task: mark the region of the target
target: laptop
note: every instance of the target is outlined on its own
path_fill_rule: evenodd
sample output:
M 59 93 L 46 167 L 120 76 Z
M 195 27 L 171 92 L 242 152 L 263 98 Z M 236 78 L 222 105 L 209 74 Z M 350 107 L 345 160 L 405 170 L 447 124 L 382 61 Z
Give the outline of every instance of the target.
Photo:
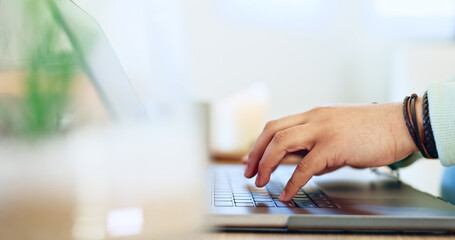
M 396 176 L 366 169 L 360 170 L 346 167 L 325 175 L 315 177 L 306 184 L 290 202 L 279 202 L 278 197 L 296 167 L 292 165 L 279 166 L 272 175 L 270 183 L 261 189 L 254 186 L 254 179 L 245 179 L 243 175 L 244 167 L 240 165 L 213 165 L 208 168 L 210 190 L 207 194 L 210 201 L 208 220 L 220 230 L 233 231 L 321 232 L 358 232 L 455 233 L 455 207 L 442 199 L 417 190 L 402 182 Z M 93 82 L 110 113 L 117 118 L 147 116 L 147 112 L 142 104 L 109 43 L 96 21 L 70 0 L 54 2 L 48 0 L 52 14 L 60 23 L 79 57 L 84 69 Z M 81 37 L 88 27 L 95 38 L 96 48 L 90 48 Z

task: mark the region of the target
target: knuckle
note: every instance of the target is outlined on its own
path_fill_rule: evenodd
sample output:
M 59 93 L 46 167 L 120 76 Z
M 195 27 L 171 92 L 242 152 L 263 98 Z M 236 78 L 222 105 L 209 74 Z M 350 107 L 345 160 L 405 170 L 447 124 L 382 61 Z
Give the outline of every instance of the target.
M 321 107 L 315 107 L 311 109 L 308 111 L 310 114 L 317 114 L 321 112 Z
M 324 114 L 334 109 L 334 107 L 332 106 L 318 106 L 320 107 L 316 107 L 310 110 L 310 112 L 314 113 L 315 114 Z
M 302 174 L 307 174 L 309 171 L 309 169 L 307 161 L 300 161 L 297 166 L 296 171 L 300 172 Z
M 323 107 L 318 107 L 314 108 L 309 111 L 308 112 L 308 118 L 309 118 L 320 125 L 322 124 L 325 125 L 327 124 L 327 121 L 331 121 L 334 120 L 333 115 L 333 110 L 335 110 L 335 108 L 334 107 L 326 106 L 321 106 Z
M 287 131 L 280 131 L 276 133 L 273 138 L 273 141 L 278 144 L 282 142 L 283 142 L 283 140 L 287 137 L 288 133 Z
M 271 131 L 275 128 L 276 124 L 276 120 L 272 120 L 272 121 L 267 122 L 264 128 L 264 131 Z
M 327 107 L 321 106 L 317 107 L 316 107 L 311 110 L 312 112 L 316 114 L 320 114 L 326 111 L 327 109 Z

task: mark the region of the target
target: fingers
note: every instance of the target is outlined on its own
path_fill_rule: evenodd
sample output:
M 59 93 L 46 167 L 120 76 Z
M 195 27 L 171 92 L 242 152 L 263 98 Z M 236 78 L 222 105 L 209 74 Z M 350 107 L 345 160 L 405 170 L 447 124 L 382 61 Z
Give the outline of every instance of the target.
M 272 172 L 286 155 L 289 152 L 293 152 L 304 149 L 311 150 L 313 143 L 313 139 L 315 135 L 314 130 L 305 125 L 300 125 L 293 127 L 277 132 L 272 139 L 266 149 L 259 163 L 258 170 L 258 174 L 256 180 L 256 184 L 258 187 L 262 187 L 268 183 Z
M 251 178 L 257 173 L 258 167 L 259 162 L 266 148 L 269 144 L 275 134 L 279 131 L 288 128 L 292 126 L 303 124 L 304 122 L 302 114 L 297 114 L 267 123 L 263 131 L 258 138 L 254 146 L 250 152 L 247 165 L 245 171 L 245 177 Z
M 302 150 L 302 151 L 287 153 L 283 159 L 281 160 L 279 164 L 288 164 L 297 165 L 308 152 L 307 150 Z M 247 155 L 246 157 L 244 156 L 241 160 L 243 164 L 246 164 L 248 159 Z M 271 172 L 273 173 L 275 170 L 279 165 L 276 165 Z M 247 158 L 246 159 L 246 160 L 243 159 Z
M 281 201 L 287 201 L 291 200 L 304 185 L 311 179 L 314 174 L 322 171 L 326 169 L 327 163 L 327 159 L 324 159 L 323 152 L 315 148 L 309 152 L 305 158 L 299 163 L 296 169 L 287 184 L 283 192 L 278 199 Z
M 288 152 L 281 162 L 281 164 L 292 164 L 296 165 L 297 164 L 305 157 L 308 152 L 307 150 L 300 150 L 302 151 L 294 152 Z

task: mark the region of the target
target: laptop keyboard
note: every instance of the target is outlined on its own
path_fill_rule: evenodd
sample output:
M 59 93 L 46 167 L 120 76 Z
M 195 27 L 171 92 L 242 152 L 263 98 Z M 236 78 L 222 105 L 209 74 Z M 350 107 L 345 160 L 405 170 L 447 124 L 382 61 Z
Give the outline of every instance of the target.
M 243 177 L 234 178 L 228 175 L 222 176 L 216 175 L 212 181 L 213 203 L 215 207 L 277 207 L 300 208 L 338 208 L 329 197 L 320 190 L 312 187 L 308 187 L 302 188 L 292 200 L 288 202 L 282 202 L 278 200 L 278 198 L 283 190 L 284 189 L 281 183 L 271 181 L 263 188 L 259 188 L 250 182 L 246 181 Z

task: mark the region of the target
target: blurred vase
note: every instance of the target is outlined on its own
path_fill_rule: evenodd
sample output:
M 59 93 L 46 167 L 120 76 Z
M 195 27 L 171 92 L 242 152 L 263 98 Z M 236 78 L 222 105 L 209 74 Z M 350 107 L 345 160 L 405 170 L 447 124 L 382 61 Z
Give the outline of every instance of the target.
M 227 97 L 213 103 L 210 109 L 210 145 L 212 153 L 215 157 L 220 156 L 241 156 L 250 150 L 261 131 L 265 123 L 266 115 L 270 96 L 268 88 L 264 83 L 256 83 L 238 91 Z

